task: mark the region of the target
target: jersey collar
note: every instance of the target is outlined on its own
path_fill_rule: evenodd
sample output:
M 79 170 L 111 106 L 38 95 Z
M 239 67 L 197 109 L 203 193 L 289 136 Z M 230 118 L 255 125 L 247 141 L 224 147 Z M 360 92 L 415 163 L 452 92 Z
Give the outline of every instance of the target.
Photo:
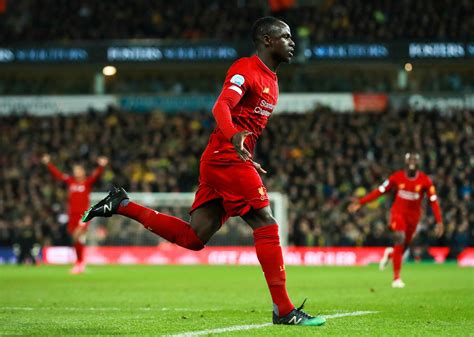
M 419 176 L 419 174 L 420 170 L 417 170 L 416 175 L 413 177 L 412 178 L 408 176 L 407 172 L 405 171 L 407 170 L 403 170 L 405 176 L 408 180 L 412 181 L 416 180 Z
M 277 77 L 276 73 L 274 72 L 264 64 L 264 62 L 259 58 L 257 54 L 256 54 L 252 56 L 252 59 L 253 57 L 257 65 L 266 72 L 270 74 L 272 77 L 276 79 Z

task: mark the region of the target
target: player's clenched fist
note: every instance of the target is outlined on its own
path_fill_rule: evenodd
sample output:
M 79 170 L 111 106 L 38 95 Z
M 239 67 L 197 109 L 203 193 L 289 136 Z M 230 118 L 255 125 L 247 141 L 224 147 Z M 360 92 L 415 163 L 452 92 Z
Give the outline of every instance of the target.
M 98 165 L 103 166 L 107 166 L 108 164 L 108 158 L 104 156 L 99 156 L 101 157 L 98 157 L 97 161 Z
M 51 159 L 50 155 L 48 154 L 44 154 L 41 159 L 41 162 L 46 165 L 49 163 L 50 163 Z
M 250 160 L 251 156 L 251 155 L 244 146 L 244 142 L 246 137 L 252 134 L 252 132 L 247 131 L 244 131 L 237 133 L 233 136 L 232 137 L 231 141 L 240 158 L 244 161 Z
M 435 227 L 435 233 L 436 237 L 440 238 L 441 237 L 443 236 L 444 232 L 444 224 L 442 223 L 437 223 Z
M 356 212 L 361 208 L 361 204 L 360 203 L 357 199 L 353 199 L 351 203 L 348 207 L 348 211 L 351 213 L 355 213 Z

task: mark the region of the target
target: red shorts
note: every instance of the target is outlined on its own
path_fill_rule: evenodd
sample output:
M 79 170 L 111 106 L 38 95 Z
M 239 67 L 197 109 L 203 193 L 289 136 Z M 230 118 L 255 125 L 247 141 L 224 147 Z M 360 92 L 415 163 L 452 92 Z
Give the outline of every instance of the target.
M 398 212 L 392 212 L 390 219 L 390 229 L 393 231 L 401 231 L 405 233 L 405 240 L 408 244 L 412 239 L 419 221 L 419 216 L 403 214 Z
M 234 163 L 218 163 L 206 161 L 202 161 L 200 165 L 200 170 L 199 185 L 190 213 L 209 201 L 217 199 L 221 199 L 225 211 L 225 215 L 221 221 L 222 224 L 230 217 L 237 216 L 241 216 L 247 213 L 252 209 L 260 209 L 269 205 L 269 201 L 266 189 L 258 173 L 251 162 Z
M 69 219 L 67 227 L 68 232 L 71 234 L 78 228 L 80 227 L 84 227 L 86 230 L 88 226 L 88 223 L 86 223 L 82 222 L 81 217 L 82 219 L 82 214 L 78 213 L 76 214 L 69 214 Z

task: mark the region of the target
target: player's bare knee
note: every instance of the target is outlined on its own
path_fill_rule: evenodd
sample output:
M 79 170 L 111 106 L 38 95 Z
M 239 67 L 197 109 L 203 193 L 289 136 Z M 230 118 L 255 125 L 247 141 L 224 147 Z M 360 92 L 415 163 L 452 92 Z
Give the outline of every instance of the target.
M 213 235 L 221 226 L 220 222 L 220 218 L 214 218 L 198 217 L 192 216 L 190 222 L 190 226 L 195 233 L 204 245 L 208 242 Z
M 276 219 L 272 216 L 271 212 L 270 207 L 266 207 L 264 208 L 250 211 L 242 217 L 250 226 L 254 230 L 261 227 L 277 224 Z
M 273 225 L 277 223 L 275 218 L 274 218 L 270 212 L 265 212 L 265 213 L 262 217 L 262 224 L 265 226 L 269 225 Z

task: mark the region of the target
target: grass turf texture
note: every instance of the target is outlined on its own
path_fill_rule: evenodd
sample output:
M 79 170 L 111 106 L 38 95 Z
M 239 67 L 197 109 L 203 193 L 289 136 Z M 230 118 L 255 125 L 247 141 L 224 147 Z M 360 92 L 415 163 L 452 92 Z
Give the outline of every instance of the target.
M 166 335 L 201 330 L 271 322 L 271 304 L 262 273 L 258 267 L 211 266 L 90 266 L 84 275 L 68 275 L 68 267 L 62 266 L 0 266 L 0 335 L 28 335 L 45 336 L 68 335 Z M 474 268 L 460 268 L 453 264 L 438 265 L 430 264 L 409 264 L 404 266 L 403 274 L 407 287 L 403 289 L 391 289 L 391 271 L 379 272 L 375 266 L 361 267 L 287 267 L 289 292 L 297 306 L 307 296 L 306 311 L 313 314 L 331 315 L 359 311 L 378 311 L 378 313 L 360 316 L 332 318 L 322 327 L 269 326 L 254 330 L 227 332 L 219 336 L 344 336 L 353 335 L 432 336 L 437 335 L 474 336 Z

